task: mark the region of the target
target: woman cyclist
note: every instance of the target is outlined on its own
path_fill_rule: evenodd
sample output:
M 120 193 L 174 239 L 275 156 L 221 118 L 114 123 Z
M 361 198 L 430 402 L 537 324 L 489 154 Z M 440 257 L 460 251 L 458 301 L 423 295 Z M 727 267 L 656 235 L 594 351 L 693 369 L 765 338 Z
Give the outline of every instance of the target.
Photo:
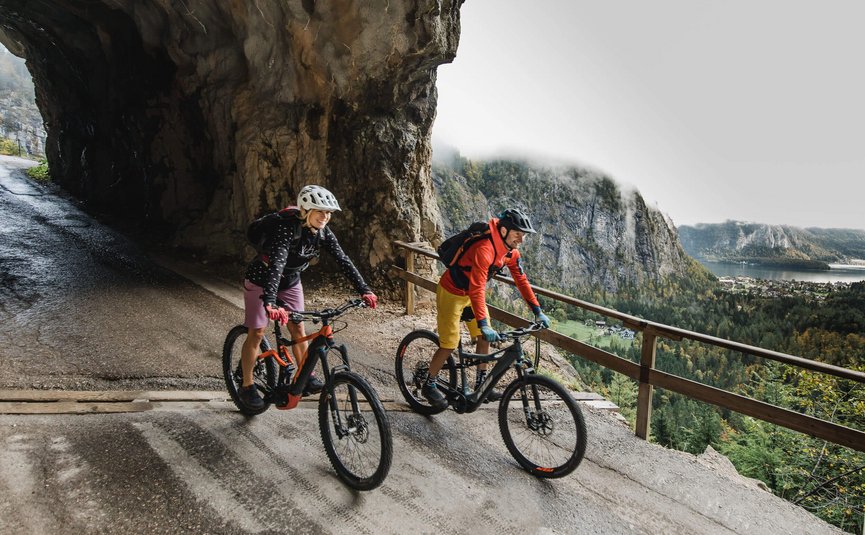
M 265 238 L 263 253 L 257 255 L 247 267 L 244 284 L 245 319 L 248 335 L 242 347 L 242 387 L 239 393 L 241 401 L 253 410 L 263 406 L 263 401 L 253 382 L 253 370 L 268 319 L 287 325 L 293 340 L 305 336 L 303 323 L 288 322 L 288 311 L 276 305 L 277 298 L 291 310 L 304 310 L 304 297 L 300 274 L 323 249 L 333 256 L 344 274 L 353 284 L 367 306 L 376 308 L 377 298 L 352 262 L 341 248 L 334 233 L 326 226 L 334 211 L 340 211 L 339 203 L 331 192 L 317 185 L 306 185 L 297 196 L 297 215 L 283 218 Z M 310 376 L 303 395 L 320 392 L 324 384 L 314 376 Z M 294 355 L 305 354 L 307 342 L 293 345 Z

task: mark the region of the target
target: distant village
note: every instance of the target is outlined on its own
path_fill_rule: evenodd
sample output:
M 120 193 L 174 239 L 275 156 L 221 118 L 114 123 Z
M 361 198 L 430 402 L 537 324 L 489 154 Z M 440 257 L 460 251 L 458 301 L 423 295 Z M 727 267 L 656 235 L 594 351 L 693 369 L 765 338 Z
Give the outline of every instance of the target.
M 633 340 L 635 336 L 635 331 L 629 329 L 621 326 L 613 325 L 608 325 L 606 321 L 602 320 L 592 320 L 590 319 L 585 321 L 585 325 L 591 327 L 593 326 L 598 329 L 597 336 L 618 336 L 624 340 Z
M 823 300 L 830 292 L 848 288 L 851 283 L 847 282 L 810 282 L 790 280 L 775 280 L 759 279 L 743 276 L 730 277 L 726 276 L 718 278 L 721 285 L 728 291 L 735 294 L 755 295 L 762 297 L 774 297 L 799 296 L 818 301 Z

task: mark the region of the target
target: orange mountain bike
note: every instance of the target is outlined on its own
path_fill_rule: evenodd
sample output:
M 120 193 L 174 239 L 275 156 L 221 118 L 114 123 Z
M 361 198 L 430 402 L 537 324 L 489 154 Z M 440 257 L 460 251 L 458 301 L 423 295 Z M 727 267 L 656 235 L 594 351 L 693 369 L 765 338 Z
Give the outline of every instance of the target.
M 310 321 L 314 324 L 321 323 L 321 328 L 316 332 L 296 340 L 289 340 L 282 336 L 279 322 L 274 322 L 274 345 L 265 337 L 262 342 L 253 373 L 254 383 L 262 395 L 265 403 L 261 409 L 250 409 L 240 399 L 238 392 L 242 384 L 241 349 L 248 331 L 244 325 L 238 325 L 231 329 L 225 341 L 223 351 L 223 372 L 227 388 L 233 401 L 241 412 L 248 415 L 260 414 L 273 404 L 280 409 L 291 409 L 297 406 L 305 386 L 317 363 L 321 362 L 324 379 L 324 387 L 320 395 L 318 406 L 320 432 L 328 458 L 338 474 L 350 487 L 360 490 L 370 490 L 379 486 L 387 476 L 392 460 L 392 438 L 388 418 L 375 390 L 363 377 L 351 371 L 346 345 L 336 345 L 333 338 L 333 321 L 350 309 L 365 306 L 359 298 L 335 308 L 318 311 L 289 311 L 290 320 L 295 322 Z M 303 341 L 311 341 L 304 355 L 293 356 L 289 348 Z

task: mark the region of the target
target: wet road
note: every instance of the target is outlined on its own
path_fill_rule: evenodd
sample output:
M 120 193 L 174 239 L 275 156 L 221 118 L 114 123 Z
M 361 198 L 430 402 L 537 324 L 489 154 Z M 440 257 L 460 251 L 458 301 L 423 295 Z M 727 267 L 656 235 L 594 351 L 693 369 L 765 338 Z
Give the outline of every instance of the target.
M 806 512 L 741 479 L 719 458 L 697 458 L 637 440 L 631 431 L 601 411 L 585 410 L 590 442 L 584 461 L 571 476 L 554 481 L 536 480 L 518 467 L 503 445 L 492 405 L 466 416 L 447 412 L 428 419 L 404 410 L 403 404 L 389 402 L 395 454 L 389 476 L 381 487 L 368 493 L 355 493 L 339 482 L 324 453 L 314 409 L 272 410 L 249 420 L 227 403 L 216 402 L 154 406 L 148 411 L 113 414 L 0 414 L 0 533 L 361 533 L 584 534 L 677 533 L 718 534 L 841 533 Z M 230 286 L 226 300 L 151 262 L 135 245 L 81 213 L 73 204 L 16 176 L 23 163 L 0 156 L 0 389 L 127 390 L 222 390 L 218 353 L 226 328 L 240 320 L 241 309 L 233 304 Z M 351 348 L 356 370 L 372 381 L 385 401 L 396 398 L 390 353 L 383 355 L 375 339 L 387 330 L 403 332 L 422 325 L 386 309 L 376 311 L 375 331 L 352 324 L 337 336 Z
M 0 350 L 5 364 L 0 368 L 0 388 L 127 389 L 133 379 L 137 388 L 222 388 L 212 369 L 224 334 L 208 326 L 234 324 L 241 318 L 236 308 L 180 277 L 154 264 L 132 242 L 81 212 L 74 203 L 52 194 L 52 189 L 21 178 L 25 161 L 4 156 L 0 164 Z

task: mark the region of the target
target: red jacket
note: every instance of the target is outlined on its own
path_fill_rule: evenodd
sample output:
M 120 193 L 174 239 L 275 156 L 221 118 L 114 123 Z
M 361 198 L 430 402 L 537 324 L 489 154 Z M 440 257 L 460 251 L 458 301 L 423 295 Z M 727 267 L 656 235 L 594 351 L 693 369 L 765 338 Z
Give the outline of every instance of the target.
M 467 275 L 469 283 L 467 289 L 458 288 L 451 274 L 451 269 L 446 270 L 440 279 L 439 284 L 446 290 L 455 295 L 470 297 L 471 305 L 475 318 L 479 321 L 488 317 L 485 299 L 485 289 L 488 282 L 489 272 L 491 267 L 498 269 L 506 265 L 522 296 L 534 311 L 540 305 L 521 266 L 519 250 L 515 249 L 509 250 L 505 244 L 498 230 L 498 218 L 492 218 L 489 222 L 492 240 L 486 239 L 479 240 L 470 246 L 459 260 L 455 269 L 462 269 Z

